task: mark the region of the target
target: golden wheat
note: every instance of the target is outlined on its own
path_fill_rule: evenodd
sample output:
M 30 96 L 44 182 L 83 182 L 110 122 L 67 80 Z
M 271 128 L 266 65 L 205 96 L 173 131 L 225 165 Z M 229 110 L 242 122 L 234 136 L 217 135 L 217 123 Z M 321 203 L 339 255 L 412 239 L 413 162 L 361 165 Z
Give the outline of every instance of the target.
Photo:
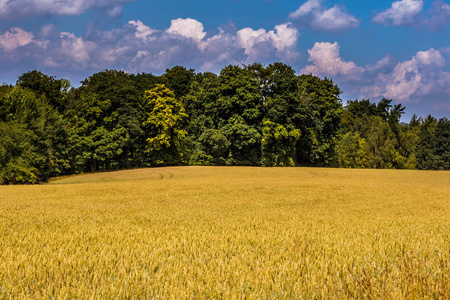
M 159 298 L 170 299 L 201 298 L 248 299 L 285 298 L 369 298 L 390 299 L 413 298 L 450 298 L 450 172 L 289 168 L 173 167 L 73 176 L 37 186 L 0 186 L 0 298 L 80 298 Z

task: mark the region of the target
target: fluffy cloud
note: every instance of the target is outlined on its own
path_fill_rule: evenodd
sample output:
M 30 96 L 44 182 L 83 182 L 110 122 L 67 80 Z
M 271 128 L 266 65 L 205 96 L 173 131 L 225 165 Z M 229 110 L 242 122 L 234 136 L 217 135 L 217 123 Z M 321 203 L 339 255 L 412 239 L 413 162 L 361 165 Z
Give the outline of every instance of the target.
M 13 55 L 29 68 L 45 69 L 76 70 L 88 72 L 106 68 L 115 68 L 135 72 L 160 72 L 171 66 L 178 64 L 196 68 L 200 70 L 215 71 L 227 64 L 251 63 L 257 61 L 265 62 L 282 61 L 288 63 L 299 57 L 296 49 L 298 38 L 298 30 L 292 27 L 290 23 L 277 25 L 273 30 L 256 29 L 246 28 L 238 30 L 232 26 L 221 27 L 216 34 L 206 34 L 202 23 L 192 19 L 176 19 L 171 22 L 171 26 L 165 30 L 159 30 L 153 29 L 138 20 L 131 20 L 125 26 L 108 31 L 96 31 L 82 37 L 66 32 L 60 33 L 56 31 L 54 26 L 48 25 L 37 31 L 34 35 L 19 28 L 14 28 L 0 36 L 0 63 L 6 66 L 10 63 L 10 58 L 1 53 Z
M 391 8 L 388 9 L 376 15 L 372 20 L 375 23 L 386 25 L 420 27 L 427 27 L 432 31 L 438 31 L 444 29 L 450 21 L 450 5 L 445 3 L 441 0 L 437 0 L 433 1 L 432 6 L 426 13 L 423 10 L 424 4 L 424 0 L 403 0 L 399 1 L 393 2 Z
M 206 34 L 204 30 L 203 24 L 193 19 L 189 18 L 185 19 L 179 18 L 171 21 L 171 26 L 166 31 L 173 34 L 177 34 L 181 36 L 186 38 L 190 38 L 198 41 L 203 39 Z
M 254 30 L 250 28 L 245 28 L 238 31 L 236 35 L 237 41 L 237 46 L 245 50 L 244 53 L 248 56 L 247 61 L 254 61 L 265 54 L 268 54 L 268 49 L 278 52 L 280 57 L 284 57 L 288 60 L 291 60 L 297 57 L 296 51 L 294 50 L 297 43 L 299 33 L 296 29 L 291 27 L 290 23 L 275 26 L 275 30 L 266 31 L 265 29 Z
M 120 14 L 124 5 L 132 0 L 13 0 L 0 0 L 0 17 L 5 18 L 19 18 L 31 16 L 65 15 L 78 15 L 90 9 L 105 9 L 110 16 L 116 16 Z
M 308 50 L 310 64 L 301 70 L 301 73 L 332 77 L 346 92 L 361 98 L 368 98 L 377 99 L 385 97 L 395 101 L 415 105 L 419 110 L 427 106 L 436 110 L 450 107 L 445 105 L 450 93 L 450 73 L 445 71 L 445 60 L 442 54 L 446 51 L 446 47 L 440 51 L 432 48 L 426 51 L 419 51 L 408 61 L 396 61 L 391 56 L 387 56 L 374 64 L 365 66 L 358 66 L 353 62 L 344 61 L 340 56 L 338 43 L 316 43 L 312 49 Z M 423 99 L 427 99 L 428 103 L 419 105 Z M 446 114 L 450 113 L 448 109 Z
M 391 8 L 388 9 L 378 14 L 373 18 L 373 22 L 385 25 L 392 24 L 396 26 L 411 25 L 416 25 L 418 22 L 418 16 L 423 8 L 423 0 L 403 0 L 399 1 L 393 2 Z
M 135 21 L 132 20 L 127 23 L 136 27 L 135 37 L 140 39 L 147 40 L 149 36 L 150 36 L 157 31 L 153 29 L 143 24 L 144 23 L 139 20 Z
M 13 51 L 14 50 L 19 47 L 24 46 L 32 42 L 34 36 L 33 34 L 22 29 L 17 27 L 13 27 L 15 28 L 12 28 L 8 31 L 0 36 L 0 46 L 4 51 L 9 52 Z
M 319 31 L 340 32 L 354 28 L 359 27 L 359 21 L 354 16 L 347 13 L 344 6 L 336 5 L 330 8 L 324 7 L 322 3 L 324 0 L 309 0 L 303 4 L 294 12 L 289 15 L 289 18 L 294 20 L 304 27 L 313 29 Z
M 280 51 L 284 51 L 287 49 L 291 49 L 297 45 L 297 40 L 299 35 L 298 30 L 292 27 L 290 22 L 285 24 L 283 24 L 275 26 L 275 28 L 276 34 L 272 31 L 269 32 L 270 36 L 271 36 L 274 43 L 275 48 Z
M 89 52 L 91 52 L 95 47 L 95 43 L 86 41 L 79 37 L 77 37 L 73 34 L 64 32 L 65 33 L 61 33 L 61 45 L 59 50 L 61 55 L 67 59 L 68 59 L 78 65 L 76 66 L 84 67 L 83 65 L 89 62 L 90 58 Z
M 364 89 L 364 91 L 368 92 L 374 96 L 381 96 L 400 101 L 412 101 L 419 96 L 426 96 L 438 91 L 434 89 L 439 89 L 450 90 L 447 86 L 450 82 L 449 73 L 442 71 L 445 61 L 441 54 L 438 50 L 432 48 L 427 51 L 420 51 L 410 60 L 402 62 L 398 62 L 392 71 L 387 74 L 380 74 L 378 80 L 375 84 Z
M 332 44 L 327 42 L 321 42 L 323 43 L 316 42 L 312 49 L 308 50 L 309 57 L 308 60 L 314 64 L 306 66 L 300 73 L 308 74 L 319 75 L 323 74 L 329 76 L 343 75 L 349 77 L 357 77 L 364 71 L 363 68 L 359 67 L 353 62 L 349 62 L 343 61 L 341 57 L 339 52 L 340 48 L 336 41 Z

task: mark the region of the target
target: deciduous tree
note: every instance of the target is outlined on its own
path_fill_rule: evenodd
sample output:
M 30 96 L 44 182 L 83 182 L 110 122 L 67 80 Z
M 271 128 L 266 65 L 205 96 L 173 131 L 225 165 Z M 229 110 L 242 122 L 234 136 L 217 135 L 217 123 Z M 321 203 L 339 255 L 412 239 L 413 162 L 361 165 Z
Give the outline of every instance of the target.
M 165 87 L 163 84 L 157 84 L 156 87 L 146 92 L 145 97 L 149 108 L 146 121 L 143 123 L 148 134 L 147 143 L 147 152 L 150 158 L 150 164 L 154 166 L 157 165 L 165 165 L 182 164 L 186 163 L 184 144 L 187 133 L 183 128 L 184 123 L 187 121 L 188 117 L 180 100 L 176 99 L 174 92 Z

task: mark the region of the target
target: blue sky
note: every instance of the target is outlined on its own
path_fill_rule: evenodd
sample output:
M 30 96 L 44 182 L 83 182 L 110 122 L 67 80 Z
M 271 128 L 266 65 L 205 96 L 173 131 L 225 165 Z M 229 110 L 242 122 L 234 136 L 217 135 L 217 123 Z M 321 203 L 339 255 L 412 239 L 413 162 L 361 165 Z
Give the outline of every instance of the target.
M 201 71 L 217 71 L 229 64 L 270 63 L 280 61 L 291 65 L 298 74 L 307 73 L 330 78 L 343 90 L 342 99 L 369 99 L 376 102 L 384 97 L 407 106 L 406 122 L 413 113 L 423 116 L 430 114 L 437 117 L 450 116 L 450 0 L 357 1 L 315 0 L 302 1 L 272 0 L 194 0 L 0 0 L 0 82 L 13 83 L 21 73 L 36 69 L 59 78 L 68 78 L 75 87 L 86 77 L 104 69 L 120 69 L 132 73 L 143 72 L 162 74 L 166 68 L 181 65 Z

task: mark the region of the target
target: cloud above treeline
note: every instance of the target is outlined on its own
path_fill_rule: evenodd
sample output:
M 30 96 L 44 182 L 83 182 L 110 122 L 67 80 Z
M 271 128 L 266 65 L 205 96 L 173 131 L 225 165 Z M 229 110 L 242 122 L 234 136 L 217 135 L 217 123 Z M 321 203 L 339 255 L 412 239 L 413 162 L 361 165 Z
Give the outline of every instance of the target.
M 309 0 L 304 3 L 295 11 L 290 14 L 289 18 L 293 20 L 302 27 L 319 31 L 340 32 L 359 27 L 359 22 L 354 16 L 347 13 L 344 5 L 335 5 L 332 7 L 326 7 L 323 0 Z
M 2 63 L 6 64 L 18 61 L 32 61 L 35 68 L 86 69 L 120 68 L 133 72 L 162 71 L 166 68 L 177 64 L 197 66 L 202 70 L 219 69 L 227 64 L 251 63 L 255 61 L 279 61 L 291 63 L 300 57 L 297 48 L 299 32 L 289 23 L 276 25 L 272 30 L 245 28 L 238 30 L 232 25 L 218 28 L 216 34 L 207 34 L 202 23 L 191 18 L 183 19 L 179 18 L 171 21 L 170 27 L 165 30 L 157 30 L 150 27 L 139 20 L 131 20 L 125 26 L 108 31 L 95 31 L 87 36 L 81 37 L 69 32 L 58 32 L 53 25 L 44 26 L 39 32 L 34 33 L 28 32 L 21 28 L 15 27 L 0 34 L 0 50 Z
M 71 32 L 60 32 L 55 25 L 46 25 L 31 32 L 16 26 L 0 32 L 0 63 L 4 70 L 13 70 L 22 65 L 28 69 L 49 70 L 68 75 L 76 73 L 86 76 L 103 69 L 119 69 L 135 73 L 142 72 L 162 73 L 167 68 L 177 65 L 194 68 L 199 71 L 217 71 L 229 64 L 249 64 L 255 62 L 270 63 L 278 61 L 297 66 L 304 65 L 299 73 L 330 77 L 348 93 L 363 98 L 378 99 L 384 97 L 407 103 L 416 103 L 425 99 L 435 108 L 450 112 L 450 106 L 447 99 L 450 92 L 450 74 L 445 64 L 450 57 L 450 47 L 437 49 L 420 49 L 409 59 L 401 61 L 389 55 L 368 65 L 360 65 L 341 56 L 339 42 L 317 42 L 301 55 L 298 49 L 304 47 L 299 29 L 338 34 L 360 27 L 360 20 L 346 10 L 344 5 L 328 5 L 325 0 L 309 0 L 301 3 L 298 9 L 289 14 L 287 20 L 268 30 L 261 28 L 237 28 L 231 22 L 208 32 L 200 21 L 190 18 L 179 18 L 171 20 L 165 29 L 156 29 L 138 19 L 132 20 L 121 26 L 110 30 L 89 30 L 82 37 Z M 76 15 L 92 9 L 103 10 L 113 17 L 121 13 L 123 8 L 131 0 L 0 0 L 0 19 L 25 18 L 29 16 Z M 391 6 L 373 16 L 372 23 L 387 26 L 403 26 L 427 28 L 433 31 L 445 29 L 450 20 L 450 5 L 440 0 L 433 1 L 431 7 L 424 11 L 424 0 L 403 0 L 391 2 Z
M 424 0 L 402 0 L 392 2 L 390 7 L 378 13 L 373 17 L 372 22 L 386 26 L 405 26 L 417 28 L 427 28 L 432 31 L 438 31 L 447 27 L 450 20 L 450 5 L 440 0 L 434 0 L 430 8 L 424 12 Z M 327 6 L 325 0 L 308 0 L 299 6 L 297 10 L 289 14 L 289 19 L 297 26 L 303 29 L 310 29 L 321 32 L 339 33 L 360 27 L 360 20 L 348 12 L 345 6 L 337 4 L 331 7 Z
M 64 15 L 79 15 L 91 9 L 104 9 L 112 17 L 119 15 L 126 4 L 134 0 L 0 0 L 0 18 L 13 19 L 28 17 Z
M 386 26 L 390 25 L 397 26 L 406 26 L 419 28 L 420 27 L 426 27 L 432 31 L 436 31 L 444 29 L 450 21 L 450 5 L 438 0 L 433 1 L 432 6 L 427 12 L 424 12 L 424 0 L 402 0 L 400 1 L 396 1 L 392 3 L 391 7 L 377 14 L 372 20 L 374 23 L 381 24 Z
M 426 98 L 429 106 L 450 112 L 450 107 L 448 103 L 448 96 L 450 92 L 450 72 L 445 71 L 446 61 L 444 57 L 450 53 L 448 47 L 438 50 L 433 48 L 423 51 L 418 51 L 410 60 L 398 61 L 391 56 L 387 56 L 372 65 L 360 66 L 351 61 L 347 61 L 341 57 L 338 43 L 317 42 L 312 49 L 308 50 L 310 64 L 301 69 L 301 73 L 330 77 L 337 82 L 353 89 L 351 93 L 361 98 L 372 99 L 388 98 L 404 104 L 416 103 Z
M 395 26 L 414 26 L 418 24 L 419 15 L 423 8 L 423 4 L 424 4 L 422 0 L 403 0 L 399 1 L 393 2 L 391 7 L 384 11 L 379 13 L 373 18 L 373 22 L 385 25 L 391 24 Z

